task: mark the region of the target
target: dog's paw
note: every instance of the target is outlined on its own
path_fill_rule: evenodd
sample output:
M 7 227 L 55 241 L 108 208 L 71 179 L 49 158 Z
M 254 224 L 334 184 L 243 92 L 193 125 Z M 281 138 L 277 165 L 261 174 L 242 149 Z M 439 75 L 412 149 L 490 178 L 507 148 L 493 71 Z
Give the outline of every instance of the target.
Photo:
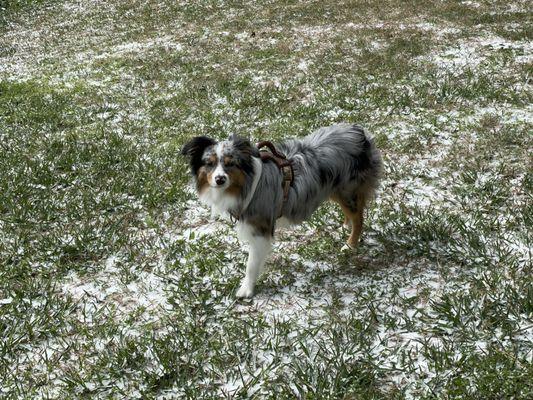
M 353 252 L 356 248 L 356 246 L 352 246 L 347 243 L 345 243 L 341 248 L 341 252 Z
M 239 298 L 251 298 L 253 295 L 253 288 L 251 285 L 243 284 L 242 284 L 238 290 L 236 294 L 236 297 Z

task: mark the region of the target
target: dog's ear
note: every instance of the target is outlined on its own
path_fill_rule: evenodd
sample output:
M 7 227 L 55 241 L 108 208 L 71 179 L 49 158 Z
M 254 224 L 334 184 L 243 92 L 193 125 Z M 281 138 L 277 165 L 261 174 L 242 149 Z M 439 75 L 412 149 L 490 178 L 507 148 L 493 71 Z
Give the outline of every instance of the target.
M 193 157 L 199 153 L 201 155 L 206 148 L 212 145 L 216 144 L 216 141 L 210 138 L 203 136 L 198 136 L 193 138 L 182 147 L 181 154 L 183 155 Z
M 242 153 L 247 155 L 252 156 L 258 157 L 259 155 L 257 148 L 251 144 L 249 140 L 243 137 L 234 134 L 230 138 L 233 142 L 234 147 Z
M 203 136 L 198 136 L 193 138 L 182 147 L 181 153 L 182 155 L 190 157 L 190 165 L 193 173 L 196 174 L 198 170 L 202 164 L 201 159 L 204 152 L 206 148 L 215 144 L 216 144 L 216 141 L 210 138 Z
M 243 171 L 249 175 L 253 175 L 254 171 L 254 162 L 252 157 L 260 157 L 258 150 L 256 146 L 252 145 L 248 139 L 236 135 L 232 135 L 229 140 L 232 140 L 234 148 L 237 150 L 238 157 L 240 166 Z

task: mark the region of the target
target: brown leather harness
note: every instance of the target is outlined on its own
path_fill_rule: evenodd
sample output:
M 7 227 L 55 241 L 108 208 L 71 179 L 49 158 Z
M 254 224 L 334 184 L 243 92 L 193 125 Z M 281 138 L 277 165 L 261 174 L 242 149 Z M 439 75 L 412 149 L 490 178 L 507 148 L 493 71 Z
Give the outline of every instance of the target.
M 282 174 L 283 178 L 282 184 L 283 192 L 283 200 L 278 214 L 278 218 L 281 217 L 284 203 L 287 201 L 290 187 L 294 179 L 293 160 L 289 159 L 282 153 L 276 149 L 272 142 L 268 141 L 260 141 L 256 146 L 260 153 L 261 161 L 264 163 L 270 160 L 274 162 Z M 240 219 L 240 215 L 230 212 L 230 219 L 233 221 L 237 221 Z M 262 149 L 266 147 L 269 149 Z
M 272 142 L 268 141 L 261 141 L 256 145 L 260 152 L 261 161 L 265 162 L 271 160 L 277 165 L 281 172 L 283 177 L 282 185 L 283 189 L 283 202 L 287 202 L 290 187 L 294 179 L 293 160 L 287 159 L 287 157 L 276 149 Z M 267 147 L 270 151 L 262 148 Z

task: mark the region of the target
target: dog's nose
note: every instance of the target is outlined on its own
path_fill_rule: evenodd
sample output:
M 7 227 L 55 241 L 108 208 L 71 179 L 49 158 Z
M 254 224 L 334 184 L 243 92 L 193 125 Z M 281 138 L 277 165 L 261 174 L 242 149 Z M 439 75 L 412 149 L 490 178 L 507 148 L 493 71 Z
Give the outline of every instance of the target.
M 223 185 L 226 181 L 226 177 L 221 175 L 215 177 L 215 181 L 217 185 Z

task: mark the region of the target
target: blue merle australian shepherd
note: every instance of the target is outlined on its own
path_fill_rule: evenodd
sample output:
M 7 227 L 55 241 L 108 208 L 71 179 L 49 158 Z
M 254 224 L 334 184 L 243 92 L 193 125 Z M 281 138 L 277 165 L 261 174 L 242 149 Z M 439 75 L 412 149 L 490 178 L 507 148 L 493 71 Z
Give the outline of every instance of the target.
M 245 276 L 237 292 L 237 297 L 252 297 L 256 280 L 270 251 L 276 225 L 300 223 L 310 217 L 323 201 L 330 199 L 339 204 L 345 216 L 345 223 L 351 224 L 351 232 L 346 245 L 352 248 L 357 245 L 362 228 L 364 207 L 377 187 L 382 167 L 380 154 L 371 138 L 358 125 L 340 124 L 319 129 L 304 138 L 290 139 L 274 146 L 292 162 L 291 180 L 284 190 L 284 175 L 278 164 L 272 159 L 262 157 L 257 147 L 241 137 L 233 136 L 223 142 L 202 136 L 193 138 L 182 148 L 182 154 L 189 157 L 191 170 L 194 177 L 199 199 L 218 213 L 233 216 L 237 222 L 237 229 L 240 239 L 249 243 L 249 254 Z

